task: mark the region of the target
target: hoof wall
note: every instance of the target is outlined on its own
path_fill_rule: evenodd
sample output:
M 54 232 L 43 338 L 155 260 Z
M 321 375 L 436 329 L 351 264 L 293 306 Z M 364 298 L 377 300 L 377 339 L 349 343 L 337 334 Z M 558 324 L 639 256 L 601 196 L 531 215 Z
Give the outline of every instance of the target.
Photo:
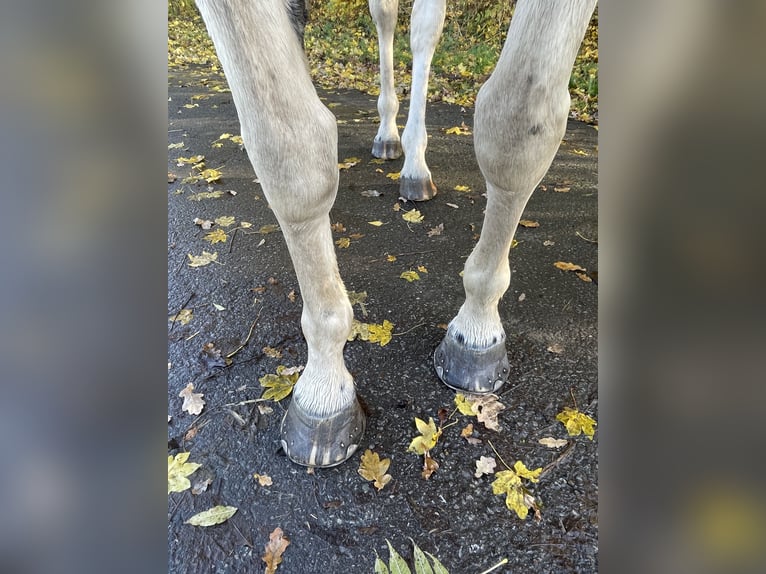
M 426 201 L 432 199 L 437 193 L 437 189 L 430 178 L 426 179 L 415 179 L 407 177 L 400 177 L 400 196 L 411 201 Z
M 357 449 L 365 429 L 365 414 L 356 398 L 349 408 L 328 418 L 320 418 L 304 412 L 293 402 L 289 407 L 282 422 L 280 435 L 283 449 L 291 461 L 303 466 L 323 468 L 335 466 L 350 458 Z
M 372 155 L 377 158 L 390 160 L 397 159 L 402 156 L 402 147 L 399 140 L 388 141 L 380 140 L 376 138 L 373 143 L 372 151 Z
M 448 386 L 454 390 L 478 394 L 483 394 L 495 392 L 507 381 L 509 374 L 509 363 L 505 346 L 505 337 L 488 348 L 474 349 L 456 340 L 449 332 L 434 353 L 434 365 L 439 378 Z

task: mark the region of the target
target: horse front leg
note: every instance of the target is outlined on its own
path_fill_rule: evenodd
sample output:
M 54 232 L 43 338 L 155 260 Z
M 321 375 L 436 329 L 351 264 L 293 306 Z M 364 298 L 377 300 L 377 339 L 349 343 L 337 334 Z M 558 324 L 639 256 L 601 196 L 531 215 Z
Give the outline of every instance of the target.
M 253 167 L 259 176 L 264 193 L 282 229 L 296 272 L 303 300 L 302 327 L 308 346 L 307 364 L 294 390 L 292 401 L 282 423 L 281 442 L 289 458 L 299 464 L 314 467 L 335 466 L 354 454 L 364 431 L 365 418 L 357 398 L 353 380 L 344 363 L 343 348 L 351 329 L 352 310 L 338 271 L 328 214 L 338 190 L 337 129 L 335 117 L 320 101 L 312 84 L 302 49 L 300 10 L 303 0 L 226 0 L 198 0 L 199 7 L 214 43 L 230 86 L 241 124 L 243 140 Z
M 393 57 L 393 39 L 397 21 L 398 7 L 398 0 L 369 0 L 369 7 L 372 18 L 376 26 L 378 37 L 380 66 L 379 70 L 380 80 L 380 92 L 377 105 L 380 121 L 380 125 L 373 143 L 372 154 L 376 157 L 382 159 L 398 159 L 402 154 L 402 148 L 396 122 L 399 105 L 398 99 L 395 91 Z
M 425 153 L 427 145 L 427 134 L 425 124 L 425 118 L 429 73 L 434 52 L 443 30 L 446 8 L 446 0 L 415 0 L 411 17 L 410 42 L 413 56 L 412 81 L 408 118 L 402 137 L 402 143 L 405 159 L 400 178 L 400 196 L 413 201 L 422 201 L 430 199 L 437 194 L 437 189 L 432 180 L 430 171 L 425 160 Z
M 488 200 L 480 238 L 465 266 L 463 281 L 466 299 L 434 355 L 435 368 L 442 381 L 452 388 L 477 393 L 495 392 L 508 379 L 509 367 L 505 345 L 505 334 L 498 311 L 498 303 L 510 284 L 509 250 L 524 207 L 550 166 L 565 132 L 570 99 L 567 87 L 573 63 L 595 6 L 595 0 L 548 0 L 541 2 L 519 0 L 510 27 L 506 42 L 495 70 L 478 94 L 474 124 L 474 136 L 477 161 L 486 180 Z

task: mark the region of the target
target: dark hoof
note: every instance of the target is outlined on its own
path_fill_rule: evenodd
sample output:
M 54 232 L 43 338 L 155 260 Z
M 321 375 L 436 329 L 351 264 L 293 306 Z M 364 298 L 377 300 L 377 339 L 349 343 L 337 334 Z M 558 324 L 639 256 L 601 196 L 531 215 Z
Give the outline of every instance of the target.
M 505 345 L 505 336 L 498 342 L 487 348 L 479 349 L 474 349 L 457 340 L 448 332 L 444 339 L 434 352 L 434 365 L 439 378 L 448 386 L 454 390 L 479 394 L 496 392 L 507 380 L 509 375 L 509 365 Z
M 389 141 L 380 140 L 376 137 L 373 143 L 372 151 L 372 155 L 377 158 L 390 160 L 397 159 L 402 156 L 402 147 L 399 140 Z
M 329 418 L 319 418 L 304 412 L 293 401 L 290 405 L 281 425 L 281 444 L 289 459 L 300 465 L 311 467 L 330 467 L 340 464 L 352 456 L 357 449 L 365 429 L 365 414 L 356 398 L 350 407 Z
M 426 179 L 417 179 L 406 177 L 400 177 L 400 196 L 411 201 L 424 201 L 432 199 L 437 193 L 437 189 L 430 178 Z

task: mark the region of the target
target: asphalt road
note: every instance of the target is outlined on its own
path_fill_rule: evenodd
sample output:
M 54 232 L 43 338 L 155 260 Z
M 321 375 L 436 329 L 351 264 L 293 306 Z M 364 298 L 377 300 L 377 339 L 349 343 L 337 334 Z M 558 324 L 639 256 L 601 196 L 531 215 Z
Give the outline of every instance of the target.
M 339 467 L 310 473 L 288 461 L 279 448 L 278 427 L 286 403 L 254 403 L 262 391 L 257 379 L 281 366 L 305 365 L 306 346 L 300 331 L 301 295 L 281 233 L 257 231 L 275 222 L 242 147 L 220 134 L 240 134 L 231 94 L 215 90 L 226 82 L 206 73 L 193 70 L 169 73 L 169 144 L 184 143 L 169 151 L 168 218 L 168 315 L 191 310 L 189 323 L 168 322 L 168 455 L 189 451 L 191 460 L 203 465 L 190 477 L 193 484 L 210 479 L 204 492 L 170 493 L 168 504 L 169 572 L 261 572 L 268 534 L 279 526 L 290 541 L 278 573 L 372 572 L 376 552 L 387 558 L 387 539 L 407 558 L 412 559 L 412 540 L 440 559 L 452 574 L 479 573 L 507 557 L 509 563 L 495 572 L 588 573 L 598 571 L 598 438 L 569 437 L 555 414 L 573 405 L 598 420 L 597 377 L 597 130 L 572 120 L 552 168 L 528 204 L 524 218 L 538 222 L 540 227 L 519 228 L 511 254 L 512 282 L 499 308 L 507 332 L 511 377 L 498 398 L 506 407 L 499 415 L 500 433 L 458 412 L 431 453 L 440 466 L 428 481 L 421 478 L 422 458 L 406 450 L 415 433 L 414 417 L 438 419 L 440 409 L 454 410 L 454 393 L 437 380 L 431 356 L 463 299 L 460 271 L 481 230 L 485 188 L 474 157 L 471 136 L 445 133 L 450 127 L 473 124 L 473 110 L 437 103 L 428 107 L 428 161 L 440 194 L 428 203 L 398 205 L 397 183 L 385 176 L 400 169 L 403 160 L 375 164 L 369 150 L 376 130 L 375 98 L 358 92 L 319 92 L 339 120 L 339 160 L 358 158 L 356 165 L 341 171 L 339 191 L 330 219 L 346 230 L 333 233 L 335 239 L 350 238 L 349 247 L 337 249 L 341 274 L 349 290 L 367 293 L 366 304 L 354 308 L 356 318 L 371 323 L 393 322 L 394 337 L 385 347 L 358 340 L 346 344 L 345 357 L 370 416 L 363 446 L 391 459 L 392 481 L 380 492 L 358 475 L 359 453 Z M 541 505 L 540 518 L 519 519 L 491 489 L 492 476 L 474 477 L 475 462 L 481 455 L 547 470 L 531 491 Z M 193 168 L 176 166 L 176 158 L 202 154 L 207 168 L 218 168 L 223 175 L 217 183 L 182 183 Z M 238 512 L 224 524 L 206 528 L 183 524 L 191 515 L 218 504 L 238 507 Z M 194 219 L 210 220 L 231 215 L 237 223 L 225 228 L 227 241 L 211 245 Z M 182 411 L 179 393 L 190 382 L 204 397 L 205 407 L 198 417 Z M 218 252 L 216 263 L 190 268 L 188 256 L 204 252 Z M 582 277 L 553 267 L 556 261 L 572 262 L 588 270 Z M 234 353 L 228 366 L 202 352 L 207 343 L 225 355 Z M 425 217 L 421 224 L 408 224 L 400 215 L 416 206 Z M 569 438 L 565 447 L 549 448 L 537 442 L 544 437 Z M 472 421 L 477 444 L 470 444 L 459 432 Z M 400 278 L 402 271 L 427 268 L 411 283 Z M 194 200 L 195 193 L 222 190 L 222 197 Z M 271 486 L 259 486 L 253 473 L 271 476 Z M 441 234 L 428 233 L 443 224 Z

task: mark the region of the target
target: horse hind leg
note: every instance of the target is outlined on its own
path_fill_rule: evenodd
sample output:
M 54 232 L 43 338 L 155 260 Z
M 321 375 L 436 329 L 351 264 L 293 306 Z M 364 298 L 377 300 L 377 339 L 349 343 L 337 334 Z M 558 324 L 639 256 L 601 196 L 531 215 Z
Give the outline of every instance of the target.
M 402 154 L 402 148 L 396 122 L 399 105 L 394 83 L 393 50 L 393 39 L 397 21 L 398 5 L 398 0 L 369 0 L 369 9 L 377 30 L 379 47 L 380 67 L 380 93 L 377 104 L 380 121 L 378 132 L 374 139 L 372 151 L 373 156 L 382 159 L 398 159 Z
M 506 43 L 494 73 L 478 93 L 474 123 L 474 137 L 477 160 L 486 180 L 488 201 L 481 236 L 465 265 L 463 280 L 466 298 L 456 317 L 450 323 L 446 336 L 434 353 L 435 370 L 443 382 L 455 389 L 476 393 L 495 392 L 508 379 L 509 367 L 505 345 L 505 334 L 498 310 L 498 303 L 510 284 L 509 250 L 524 207 L 551 164 L 565 132 L 570 100 L 567 88 L 572 66 L 595 5 L 595 0 L 550 0 L 534 2 L 519 0 L 510 27 Z

